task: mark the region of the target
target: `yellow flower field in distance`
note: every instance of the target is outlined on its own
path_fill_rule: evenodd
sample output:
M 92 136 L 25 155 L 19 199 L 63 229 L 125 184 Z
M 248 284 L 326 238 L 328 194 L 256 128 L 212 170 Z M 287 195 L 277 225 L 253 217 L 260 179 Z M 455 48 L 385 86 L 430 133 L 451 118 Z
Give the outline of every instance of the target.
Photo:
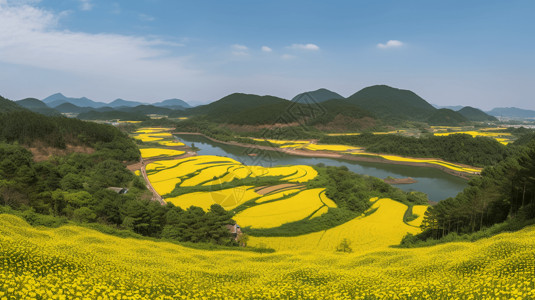
M 370 215 L 363 217 L 362 216 L 340 225 L 327 230 L 294 237 L 250 237 L 250 245 L 259 245 L 264 244 L 279 251 L 334 251 L 342 239 L 347 238 L 351 243 L 353 250 L 360 253 L 376 250 L 399 244 L 402 238 L 408 233 L 418 234 L 421 229 L 405 224 L 403 221 L 404 214 L 408 207 L 404 204 L 387 198 L 383 198 L 374 203 L 371 210 L 378 209 Z
M 400 249 L 382 248 L 364 255 L 356 249 L 354 253 L 339 253 L 309 249 L 299 252 L 256 253 L 240 251 L 213 251 L 188 248 L 171 243 L 110 236 L 91 229 L 69 225 L 56 228 L 33 228 L 20 218 L 0 213 L 0 298 L 13 299 L 100 299 L 222 299 L 478 299 L 535 299 L 535 243 L 535 226 L 512 233 L 506 233 L 471 243 L 449 243 L 426 248 Z
M 231 188 L 217 191 L 205 192 L 197 192 L 180 195 L 179 197 L 165 198 L 166 202 L 170 202 L 179 207 L 186 209 L 192 206 L 202 207 L 207 212 L 212 204 L 218 204 L 227 210 L 230 210 L 247 201 L 262 196 L 255 192 L 253 186 L 241 186 L 239 187 Z
M 177 156 L 181 155 L 185 153 L 185 151 L 161 148 L 141 148 L 140 150 L 142 158 L 151 158 L 165 156 Z
M 325 135 L 329 136 L 352 136 L 359 135 L 362 133 L 329 133 Z
M 130 121 L 126 120 L 128 121 L 118 121 L 118 123 L 122 123 L 137 124 L 143 122 L 141 121 Z
M 135 172 L 134 172 L 136 176 L 141 176 L 141 171 L 139 170 L 135 170 Z
M 478 168 L 468 167 L 462 166 L 462 165 L 434 159 L 418 158 L 411 158 L 394 155 L 383 155 L 374 153 L 360 152 L 348 152 L 348 154 L 356 155 L 371 156 L 380 157 L 388 160 L 395 161 L 409 162 L 422 163 L 434 164 L 442 166 L 449 169 L 461 172 L 475 173 L 479 173 L 482 169 Z
M 454 134 L 467 134 L 473 137 L 488 137 L 493 138 L 502 144 L 507 145 L 513 141 L 511 133 L 507 132 L 492 132 L 498 130 L 504 130 L 499 128 L 484 128 L 477 131 L 465 131 L 443 132 L 435 132 L 434 135 L 437 136 L 448 136 Z
M 317 188 L 302 191 L 286 199 L 276 201 L 258 205 L 248 208 L 234 216 L 233 218 L 240 226 L 245 227 L 251 226 L 253 228 L 272 228 L 281 226 L 283 224 L 301 220 L 312 215 L 324 206 L 336 207 L 336 204 L 325 196 L 331 202 L 323 203 L 320 194 L 324 193 L 324 189 Z
M 314 144 L 310 144 L 305 147 L 305 149 L 315 151 L 345 151 L 358 150 L 362 149 L 362 147 L 352 146 L 338 145 L 334 145 Z
M 180 146 L 184 146 L 185 144 L 181 142 L 177 141 L 160 141 L 158 142 L 160 145 L 174 147 Z

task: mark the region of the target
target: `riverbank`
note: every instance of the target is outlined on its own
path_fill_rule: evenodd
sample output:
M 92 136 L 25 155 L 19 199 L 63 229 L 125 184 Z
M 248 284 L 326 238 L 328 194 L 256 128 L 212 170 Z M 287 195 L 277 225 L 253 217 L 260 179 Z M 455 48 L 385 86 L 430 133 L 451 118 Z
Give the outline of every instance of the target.
M 461 164 L 454 164 L 438 159 L 431 159 L 427 158 L 423 159 L 404 157 L 398 157 L 405 160 L 392 160 L 379 157 L 383 154 L 367 153 L 369 155 L 357 155 L 345 153 L 340 153 L 318 150 L 313 151 L 301 149 L 289 148 L 282 148 L 260 145 L 240 143 L 233 141 L 226 142 L 218 140 L 197 132 L 173 132 L 174 135 L 194 135 L 201 136 L 213 142 L 229 145 L 247 148 L 269 151 L 274 151 L 292 155 L 306 157 L 329 158 L 340 159 L 354 161 L 358 161 L 410 166 L 429 167 L 438 169 L 444 172 L 467 180 L 472 176 L 479 175 L 481 169 Z M 467 168 L 475 171 L 467 172 L 458 170 L 460 168 Z M 449 168 L 444 165 L 455 166 L 456 169 Z M 410 160 L 428 160 L 428 162 L 425 161 L 417 162 Z M 394 157 L 390 155 L 384 155 L 388 157 Z

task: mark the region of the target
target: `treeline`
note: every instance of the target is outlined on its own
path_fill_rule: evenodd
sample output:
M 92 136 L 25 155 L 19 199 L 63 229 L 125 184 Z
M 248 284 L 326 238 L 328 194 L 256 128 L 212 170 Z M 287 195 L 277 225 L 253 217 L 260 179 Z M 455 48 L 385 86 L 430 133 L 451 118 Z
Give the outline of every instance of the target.
M 49 117 L 28 111 L 17 111 L 13 112 L 0 114 L 0 142 L 5 142 L 10 143 L 17 142 L 24 145 L 33 145 L 35 144 L 64 149 L 68 144 L 89 146 L 102 151 L 100 153 L 106 156 L 125 161 L 137 161 L 140 154 L 132 140 L 124 133 L 112 126 L 62 117 Z
M 406 156 L 421 157 L 439 158 L 447 161 L 482 167 L 492 165 L 502 161 L 511 154 L 512 150 L 491 138 L 481 137 L 474 138 L 466 134 L 458 134 L 446 136 L 408 137 L 397 135 L 376 135 L 369 133 L 364 133 L 360 135 L 350 136 L 325 136 L 320 139 L 320 143 L 340 144 L 365 147 L 367 151 L 377 153 L 393 154 Z
M 106 157 L 106 151 L 98 150 L 92 154 L 75 153 L 62 157 L 56 157 L 44 162 L 34 162 L 31 153 L 22 146 L 0 143 L 0 205 L 22 212 L 22 216 L 33 225 L 58 226 L 70 220 L 82 223 L 97 223 L 131 231 L 145 236 L 171 239 L 183 242 L 208 242 L 220 244 L 235 244 L 232 240 L 229 232 L 223 225 L 234 223 L 230 215 L 219 206 L 213 206 L 210 211 L 205 213 L 202 209 L 193 207 L 187 210 L 183 210 L 170 204 L 163 206 L 157 202 L 149 200 L 150 196 L 142 179 L 126 169 L 120 161 Z M 128 188 L 127 194 L 119 194 L 108 187 Z
M 446 238 L 453 241 L 460 236 L 487 230 L 495 233 L 494 227 L 498 226 L 501 230 L 516 229 L 535 221 L 535 142 L 533 141 L 520 152 L 494 166 L 485 168 L 480 177 L 473 178 L 466 189 L 455 197 L 444 200 L 429 208 L 425 215 L 422 225 L 423 232 L 416 236 L 409 236 L 404 241 L 405 246 L 428 240 L 436 240 Z

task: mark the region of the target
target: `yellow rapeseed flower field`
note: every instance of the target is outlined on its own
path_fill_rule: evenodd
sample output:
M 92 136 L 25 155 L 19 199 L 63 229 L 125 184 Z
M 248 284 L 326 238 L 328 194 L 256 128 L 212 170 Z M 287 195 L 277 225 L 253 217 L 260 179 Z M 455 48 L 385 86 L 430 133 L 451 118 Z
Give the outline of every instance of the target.
M 531 299 L 535 298 L 535 226 L 513 233 L 506 233 L 472 243 L 453 243 L 424 248 L 410 249 L 381 248 L 364 254 L 354 247 L 355 253 L 338 253 L 302 247 L 303 251 L 290 251 L 267 254 L 238 251 L 214 251 L 186 248 L 172 243 L 114 237 L 89 229 L 70 225 L 54 229 L 34 228 L 15 216 L 2 214 L 0 218 L 0 299 Z M 355 231 L 352 235 L 361 236 L 365 234 Z M 340 240 L 332 240 L 337 245 Z
M 399 202 L 389 199 L 384 198 L 375 202 L 370 210 L 375 212 L 367 216 L 362 216 L 340 225 L 327 230 L 294 237 L 251 237 L 250 245 L 261 245 L 263 244 L 280 251 L 303 251 L 307 250 L 314 251 L 334 251 L 341 240 L 345 238 L 352 242 L 353 249 L 359 252 L 373 251 L 377 249 L 399 244 L 402 238 L 408 233 L 419 233 L 420 229 L 403 223 L 403 219 L 407 206 Z M 416 222 L 414 225 L 419 226 Z
M 253 228 L 271 228 L 278 227 L 286 223 L 302 220 L 314 214 L 323 207 L 337 207 L 334 202 L 323 195 L 325 189 L 317 188 L 298 192 L 294 195 L 288 198 L 276 201 L 269 202 L 251 207 L 237 214 L 233 218 L 240 226 L 245 227 L 251 226 Z
M 459 164 L 447 162 L 442 160 L 422 158 L 412 158 L 394 155 L 384 155 L 372 153 L 362 152 L 349 152 L 349 154 L 358 155 L 363 155 L 381 157 L 388 160 L 395 161 L 411 162 L 420 163 L 436 164 L 449 169 L 462 172 L 477 173 L 481 172 L 481 168 L 476 168 L 466 167 Z
M 140 150 L 142 158 L 150 158 L 166 156 L 177 156 L 181 155 L 185 153 L 185 151 L 161 148 L 141 148 Z
M 501 130 L 498 128 L 486 128 L 475 131 L 465 131 L 443 132 L 435 132 L 434 135 L 437 136 L 448 136 L 454 134 L 467 134 L 473 137 L 488 137 L 493 138 L 499 142 L 505 145 L 512 142 L 511 137 L 511 133 L 505 132 L 493 132 L 491 131 Z
M 254 166 L 246 166 L 233 159 L 225 157 L 207 155 L 205 156 L 198 156 L 169 161 L 158 161 L 150 164 L 146 167 L 149 179 L 156 190 L 159 194 L 164 195 L 170 193 L 178 183 L 182 186 L 213 185 L 229 182 L 235 179 L 241 179 L 249 177 L 276 176 L 281 176 L 283 181 L 296 182 L 305 182 L 317 177 L 317 172 L 313 167 L 303 165 L 291 166 L 270 167 Z
M 166 198 L 165 201 L 173 203 L 176 206 L 186 209 L 192 206 L 202 207 L 207 212 L 212 204 L 218 204 L 227 210 L 231 210 L 241 204 L 247 201 L 262 196 L 255 192 L 253 186 L 241 186 L 238 187 L 208 192 L 197 192 L 184 194 L 177 197 Z
M 173 147 L 180 146 L 184 146 L 185 144 L 181 142 L 177 141 L 160 141 L 158 142 L 160 145 Z

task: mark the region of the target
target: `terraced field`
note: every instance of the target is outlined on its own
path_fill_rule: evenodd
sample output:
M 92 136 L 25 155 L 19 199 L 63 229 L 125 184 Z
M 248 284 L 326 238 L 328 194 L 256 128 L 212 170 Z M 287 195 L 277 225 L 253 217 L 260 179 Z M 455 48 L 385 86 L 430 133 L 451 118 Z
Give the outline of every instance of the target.
M 427 248 L 407 249 L 377 248 L 372 252 L 339 253 L 315 250 L 302 246 L 303 251 L 290 251 L 265 254 L 237 251 L 213 251 L 192 249 L 169 243 L 109 236 L 93 230 L 70 225 L 55 229 L 33 228 L 17 217 L 1 214 L 0 222 L 0 299 L 218 299 L 535 299 L 535 226 L 515 233 L 508 233 L 471 243 L 450 243 Z
M 399 244 L 401 240 L 407 233 L 411 233 L 415 234 L 420 232 L 419 225 L 423 218 L 423 214 L 409 225 L 403 222 L 403 217 L 407 209 L 407 206 L 399 202 L 384 198 L 385 199 L 371 199 L 375 202 L 370 211 L 373 213 L 359 217 L 336 227 L 324 231 L 293 237 L 251 237 L 250 244 L 254 246 L 262 245 L 266 245 L 279 251 L 334 251 L 342 239 L 346 238 L 351 241 L 353 249 L 360 253 L 372 251 L 390 246 Z
M 165 157 L 168 156 L 177 156 L 181 155 L 185 153 L 185 151 L 169 149 L 155 148 L 142 148 L 141 150 L 140 148 L 141 156 L 144 158 Z
M 177 185 L 181 187 L 202 185 L 207 186 L 213 185 L 215 186 L 238 179 L 242 179 L 260 177 L 278 177 L 281 181 L 294 182 L 306 182 L 316 177 L 317 173 L 311 166 L 287 166 L 273 167 L 269 168 L 260 166 L 246 166 L 237 161 L 227 157 L 209 156 L 198 156 L 169 161 L 157 161 L 146 166 L 149 179 L 158 193 L 165 195 L 173 191 Z
M 262 204 L 251 207 L 235 215 L 233 219 L 242 227 L 263 228 L 271 228 L 278 227 L 286 223 L 293 222 L 309 218 L 317 217 L 324 213 L 326 213 L 329 207 L 336 207 L 335 203 L 325 195 L 324 189 L 311 189 L 302 191 L 296 190 L 285 191 L 262 197 L 258 202 Z

